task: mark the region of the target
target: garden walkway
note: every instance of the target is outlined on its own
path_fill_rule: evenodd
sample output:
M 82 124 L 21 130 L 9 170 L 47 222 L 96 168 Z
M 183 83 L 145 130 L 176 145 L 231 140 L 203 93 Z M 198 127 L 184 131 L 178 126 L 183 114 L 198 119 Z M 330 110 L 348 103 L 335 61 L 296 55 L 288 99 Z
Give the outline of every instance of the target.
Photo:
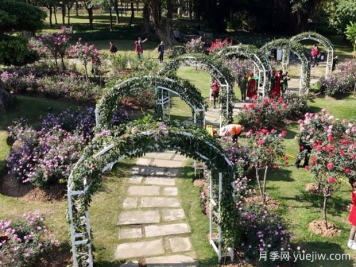
M 177 175 L 180 167 L 185 166 L 187 158 L 172 151 L 168 151 L 161 153 L 148 153 L 142 157 L 137 159 L 135 165 L 131 170 L 132 176 L 124 180 L 127 186 L 126 195 L 122 204 L 122 210 L 118 216 L 119 235 L 118 244 L 115 254 L 116 260 L 129 260 L 120 267 L 134 267 L 143 266 L 152 267 L 156 266 L 165 267 L 177 267 L 196 266 L 195 257 L 195 253 L 190 240 L 190 235 L 191 229 L 187 222 L 184 210 L 182 209 L 179 197 L 179 191 L 176 185 Z

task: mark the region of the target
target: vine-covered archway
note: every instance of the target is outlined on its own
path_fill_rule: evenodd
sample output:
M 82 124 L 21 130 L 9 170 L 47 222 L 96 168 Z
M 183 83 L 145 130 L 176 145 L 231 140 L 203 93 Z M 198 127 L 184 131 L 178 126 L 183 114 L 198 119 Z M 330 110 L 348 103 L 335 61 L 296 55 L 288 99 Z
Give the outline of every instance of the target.
M 233 93 L 232 89 L 235 81 L 233 76 L 231 74 L 231 70 L 225 65 L 223 61 L 217 58 L 211 57 L 201 54 L 185 54 L 180 56 L 179 56 L 170 61 L 165 63 L 162 68 L 159 72 L 159 75 L 164 75 L 175 74 L 179 67 L 184 66 L 191 66 L 202 69 L 208 72 L 211 76 L 211 80 L 218 80 L 219 86 L 221 88 L 219 96 L 220 103 L 221 107 L 221 111 L 222 119 L 220 123 L 225 125 L 232 120 L 233 114 L 233 108 L 232 97 Z
M 166 77 L 158 76 L 141 76 L 127 79 L 109 89 L 103 97 L 101 98 L 96 107 L 96 123 L 97 127 L 112 128 L 112 120 L 113 112 L 116 108 L 118 99 L 125 96 L 134 96 L 138 94 L 143 90 L 150 88 L 154 89 L 157 101 L 156 109 L 156 115 L 163 118 L 163 106 L 168 102 L 164 101 L 169 98 L 169 94 L 164 92 L 170 92 L 176 94 L 192 108 L 194 118 L 194 122 L 203 127 L 205 123 L 204 119 L 205 107 L 204 99 L 198 89 L 186 80 L 175 77 L 174 80 Z
M 257 70 L 253 72 L 258 74 L 259 79 L 258 88 L 258 94 L 265 97 L 266 91 L 268 84 L 269 77 L 272 72 L 272 68 L 269 62 L 264 55 L 262 58 L 258 53 L 258 49 L 254 46 L 250 45 L 239 45 L 235 46 L 228 46 L 224 47 L 220 52 L 219 50 L 219 55 L 223 55 L 227 58 L 237 58 L 242 57 L 247 58 L 253 61 Z
M 217 219 L 219 223 L 221 236 L 228 240 L 230 236 L 229 226 L 235 225 L 236 209 L 232 208 L 233 204 L 231 184 L 234 176 L 234 171 L 231 163 L 215 139 L 208 134 L 205 130 L 198 127 L 177 124 L 152 121 L 134 121 L 125 125 L 115 126 L 110 129 L 99 129 L 94 138 L 84 150 L 81 157 L 74 167 L 68 179 L 68 216 L 70 229 L 74 267 L 93 267 L 92 245 L 93 239 L 90 228 L 90 222 L 88 209 L 93 195 L 98 189 L 102 181 L 101 174 L 112 167 L 115 163 L 126 157 L 139 157 L 147 153 L 168 150 L 176 151 L 181 154 L 204 162 L 211 171 L 219 174 L 219 181 L 224 181 L 219 186 L 219 213 Z M 219 246 L 221 253 L 221 244 Z
M 322 35 L 315 32 L 304 32 L 294 36 L 289 40 L 296 42 L 300 42 L 303 40 L 313 40 L 321 44 L 327 49 L 326 62 L 327 60 L 326 67 L 325 77 L 327 77 L 331 74 L 332 70 L 332 66 L 334 54 L 334 49 L 333 45 L 330 40 Z
M 309 92 L 310 84 L 310 68 L 309 51 L 303 46 L 297 42 L 292 41 L 288 39 L 276 39 L 266 44 L 260 48 L 260 57 L 266 56 L 267 52 L 273 49 L 282 49 L 283 53 L 282 58 L 282 63 L 283 71 L 287 71 L 287 66 L 285 63 L 287 60 L 287 53 L 289 56 L 289 51 L 293 51 L 297 55 L 301 61 L 301 68 L 300 72 L 301 74 L 299 88 L 299 95 L 304 95 Z

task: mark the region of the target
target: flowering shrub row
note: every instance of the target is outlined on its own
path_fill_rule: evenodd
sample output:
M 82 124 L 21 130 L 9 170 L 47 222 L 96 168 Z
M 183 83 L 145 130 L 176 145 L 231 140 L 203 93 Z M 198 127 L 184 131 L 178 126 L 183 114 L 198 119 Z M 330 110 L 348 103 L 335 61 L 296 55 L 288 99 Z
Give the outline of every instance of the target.
M 81 152 L 89 141 L 93 136 L 93 128 L 95 125 L 94 109 L 90 108 L 83 110 L 79 109 L 75 111 L 67 110 L 56 116 L 50 114 L 43 118 L 39 125 L 30 125 L 24 120 L 16 121 L 9 129 L 9 137 L 13 143 L 11 152 L 6 161 L 9 174 L 14 175 L 18 181 L 25 183 L 29 182 L 34 185 L 39 187 L 61 182 L 66 182 L 71 170 L 72 166 L 79 159 Z M 123 110 L 118 109 L 113 116 L 113 124 L 117 125 L 125 122 L 129 120 L 129 115 Z
M 38 212 L 28 212 L 21 217 L 11 220 L 4 219 L 0 221 L 0 265 L 6 267 L 26 267 L 32 266 L 46 253 L 50 252 L 54 247 L 59 245 L 59 243 L 48 229 L 44 222 L 46 218 Z
M 95 100 L 96 95 L 101 93 L 100 88 L 95 84 L 83 78 L 82 76 L 75 73 L 63 73 L 58 75 L 54 75 L 41 77 L 36 77 L 36 75 L 32 73 L 25 74 L 23 75 L 18 72 L 11 72 L 5 71 L 1 73 L 0 78 L 7 90 L 15 94 L 23 94 L 27 93 L 42 94 L 48 97 L 58 99 L 66 99 L 80 103 L 84 103 Z
M 245 105 L 243 111 L 239 113 L 238 118 L 239 123 L 243 125 L 247 125 L 252 129 L 265 128 L 269 129 L 274 128 L 278 128 L 283 120 L 289 118 L 301 117 L 307 110 L 307 103 L 306 99 L 302 97 L 293 96 L 283 97 L 285 98 L 280 97 L 276 100 L 273 98 L 265 98 L 261 101 L 254 101 L 253 103 Z
M 321 91 L 327 95 L 332 96 L 340 96 L 355 89 L 356 77 L 356 60 L 347 60 L 338 67 L 342 70 L 340 72 L 334 73 L 327 78 L 322 77 L 320 80 L 321 86 Z

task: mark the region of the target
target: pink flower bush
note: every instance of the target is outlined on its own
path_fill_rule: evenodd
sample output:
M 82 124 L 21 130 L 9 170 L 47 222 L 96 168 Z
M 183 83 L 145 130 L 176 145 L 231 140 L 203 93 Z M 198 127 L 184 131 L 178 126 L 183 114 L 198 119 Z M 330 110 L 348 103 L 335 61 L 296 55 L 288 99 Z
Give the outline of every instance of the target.
M 230 46 L 232 45 L 232 41 L 227 38 L 222 41 L 220 40 L 222 39 L 215 39 L 215 41 L 213 41 L 208 49 L 209 52 L 212 53 L 217 53 L 225 47 Z
M 325 199 L 329 198 L 335 192 L 340 188 L 342 179 L 347 178 L 356 178 L 356 163 L 355 159 L 356 151 L 356 143 L 355 134 L 356 130 L 353 124 L 348 122 L 346 119 L 340 120 L 329 114 L 324 108 L 320 114 L 305 113 L 305 119 L 299 121 L 300 127 L 300 138 L 312 147 L 310 171 L 313 175 L 317 184 Z M 325 223 L 326 221 L 326 205 L 327 201 L 324 201 L 323 209 Z
M 80 38 L 75 45 L 71 46 L 69 53 L 70 57 L 74 58 L 78 58 L 82 63 L 84 65 L 86 78 L 87 77 L 88 79 L 88 73 L 87 66 L 88 68 L 88 63 L 91 63 L 93 67 L 94 68 L 98 69 L 101 64 L 100 56 L 100 52 L 99 51 L 95 46 L 96 45 L 90 45 L 87 43 L 82 44 Z
M 52 233 L 48 229 L 44 222 L 45 218 L 43 215 L 36 211 L 37 212 L 29 212 L 21 216 L 23 217 L 18 217 L 13 220 L 4 219 L 0 220 L 0 231 L 1 235 L 0 248 L 0 265 L 5 267 L 8 266 L 18 267 L 27 266 L 31 266 L 46 253 L 50 253 L 54 246 L 58 246 L 59 242 L 54 237 Z

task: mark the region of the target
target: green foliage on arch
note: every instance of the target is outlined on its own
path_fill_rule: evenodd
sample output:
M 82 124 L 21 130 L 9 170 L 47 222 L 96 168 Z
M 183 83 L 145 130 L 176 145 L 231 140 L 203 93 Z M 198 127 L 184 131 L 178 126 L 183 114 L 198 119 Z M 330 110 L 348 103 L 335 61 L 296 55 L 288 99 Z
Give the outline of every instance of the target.
M 90 205 L 93 194 L 99 189 L 102 182 L 101 174 L 108 163 L 114 163 L 125 157 L 140 157 L 149 152 L 163 151 L 167 149 L 175 151 L 181 154 L 204 162 L 209 169 L 216 173 L 220 171 L 223 175 L 224 183 L 223 194 L 221 204 L 222 208 L 220 222 L 225 237 L 232 237 L 231 232 L 235 231 L 237 223 L 233 218 L 237 218 L 232 197 L 230 185 L 234 177 L 234 169 L 222 148 L 213 137 L 210 136 L 205 130 L 193 125 L 188 126 L 174 122 L 163 123 L 151 120 L 139 120 L 124 125 L 116 126 L 109 130 L 105 129 L 96 129 L 98 130 L 94 138 L 85 149 L 82 156 L 73 169 L 68 181 L 69 186 L 73 192 L 82 192 L 82 194 L 73 195 L 71 199 L 72 204 L 68 212 L 73 211 L 71 215 L 74 233 L 80 233 L 76 240 L 90 240 L 87 244 L 76 246 L 77 251 L 76 258 L 80 266 L 88 266 L 89 249 L 87 245 L 91 242 L 90 231 L 84 220 L 87 211 Z M 87 184 L 83 183 L 86 178 Z
M 231 74 L 231 69 L 227 67 L 223 61 L 220 58 L 209 56 L 202 54 L 185 54 L 177 57 L 170 61 L 165 63 L 163 69 L 158 74 L 164 75 L 174 73 L 178 70 L 179 67 L 184 66 L 190 66 L 193 61 L 201 65 L 198 66 L 208 72 L 215 79 L 217 79 L 224 83 L 220 80 L 226 80 L 231 89 L 235 81 L 233 76 Z
M 225 90 L 220 90 L 219 99 L 220 104 L 221 102 L 221 112 L 223 119 L 223 124 L 226 124 L 233 119 L 233 114 L 232 90 L 235 80 L 231 73 L 231 69 L 227 67 L 225 63 L 221 58 L 217 57 L 209 56 L 202 54 L 185 54 L 180 56 L 179 56 L 170 61 L 165 63 L 163 69 L 159 71 L 159 75 L 166 75 L 170 77 L 176 77 L 176 72 L 180 66 L 191 66 L 194 64 L 199 64 L 199 68 L 200 68 L 208 72 L 213 79 L 219 80 L 221 84 L 227 84 L 230 91 L 228 92 Z M 229 94 L 229 100 L 227 104 L 227 94 Z M 228 110 L 228 112 L 224 111 Z
M 261 57 L 265 55 L 266 53 L 272 49 L 280 48 L 280 49 L 284 50 L 288 53 L 290 52 L 288 51 L 293 51 L 299 58 L 301 60 L 303 77 L 302 84 L 302 93 L 304 94 L 308 93 L 310 86 L 310 59 L 309 61 L 310 55 L 309 50 L 304 47 L 304 46 L 297 42 L 282 38 L 283 39 L 277 39 L 270 42 L 261 47 L 260 50 Z
M 310 31 L 306 32 L 303 32 L 292 37 L 290 40 L 296 42 L 300 42 L 301 40 L 308 39 L 314 40 L 319 42 L 329 49 L 333 49 L 333 45 L 329 39 L 322 35 L 318 33 Z
M 111 121 L 113 114 L 113 112 L 116 108 L 119 98 L 126 96 L 134 96 L 138 94 L 143 90 L 150 88 L 153 90 L 157 86 L 161 86 L 170 89 L 178 94 L 182 100 L 186 102 L 193 110 L 194 107 L 205 110 L 205 106 L 204 99 L 198 89 L 186 80 L 175 77 L 174 80 L 166 77 L 158 76 L 142 76 L 140 77 L 135 77 L 125 80 L 109 89 L 103 97 L 101 98 L 96 107 L 99 114 L 98 121 L 100 126 L 108 129 L 112 127 Z M 201 125 L 204 118 L 203 111 L 198 113 L 197 123 Z M 157 106 L 156 110 L 163 112 Z M 160 117 L 163 114 L 155 114 Z

